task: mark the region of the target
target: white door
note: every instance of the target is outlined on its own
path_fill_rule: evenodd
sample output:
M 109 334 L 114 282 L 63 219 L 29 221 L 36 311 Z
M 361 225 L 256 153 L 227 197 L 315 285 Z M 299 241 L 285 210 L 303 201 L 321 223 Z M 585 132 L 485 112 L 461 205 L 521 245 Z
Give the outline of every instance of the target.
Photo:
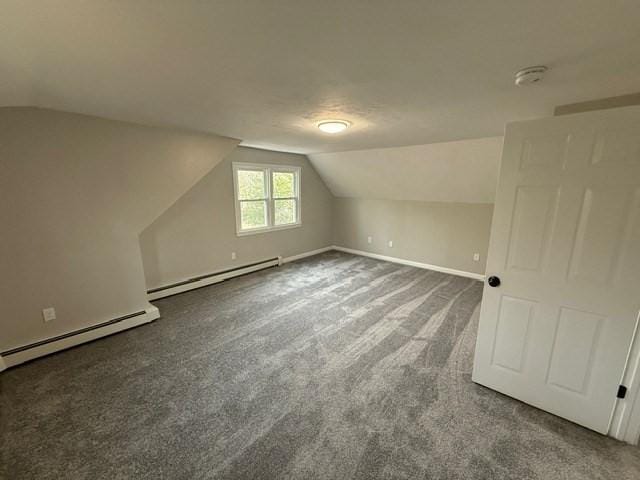
M 485 284 L 473 372 L 473 381 L 602 433 L 607 432 L 640 307 L 640 106 L 513 123 L 507 126 L 488 255 L 487 276 L 498 276 L 502 283 L 496 288 Z

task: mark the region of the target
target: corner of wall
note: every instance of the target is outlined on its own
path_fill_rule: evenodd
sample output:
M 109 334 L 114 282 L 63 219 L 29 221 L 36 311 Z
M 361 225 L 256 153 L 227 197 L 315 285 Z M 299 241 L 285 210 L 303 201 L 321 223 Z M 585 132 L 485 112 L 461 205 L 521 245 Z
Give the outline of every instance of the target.
M 4 156 L 15 160 L 3 175 L 3 191 L 12 201 L 0 207 L 0 215 L 11 222 L 6 235 L 0 237 L 3 249 L 12 251 L 12 255 L 2 262 L 2 271 L 8 276 L 28 279 L 19 295 L 14 295 L 5 307 L 5 316 L 12 319 L 3 326 L 0 349 L 6 351 L 95 325 L 99 320 L 146 308 L 146 285 L 139 244 L 139 233 L 236 147 L 240 140 L 209 134 L 148 126 L 47 109 L 13 108 L 0 111 L 0 133 Z M 53 324 L 44 326 L 37 310 L 51 305 L 66 313 Z M 48 230 L 48 236 L 32 235 L 33 230 Z M 5 355 L 4 366 L 10 365 L 12 360 Z M 15 215 L 20 211 L 33 213 L 28 215 Z M 79 245 L 91 245 L 91 249 L 82 249 Z M 67 259 L 72 257 L 75 265 L 70 266 Z
M 142 256 L 147 289 L 153 289 L 199 276 L 276 256 L 292 257 L 332 245 L 333 235 L 333 195 L 306 155 L 281 152 L 239 146 L 228 155 L 140 233 L 138 238 Z M 303 167 L 302 220 L 301 228 L 292 229 L 241 237 L 237 236 L 235 228 L 235 207 L 231 164 L 235 161 L 271 164 L 294 164 Z

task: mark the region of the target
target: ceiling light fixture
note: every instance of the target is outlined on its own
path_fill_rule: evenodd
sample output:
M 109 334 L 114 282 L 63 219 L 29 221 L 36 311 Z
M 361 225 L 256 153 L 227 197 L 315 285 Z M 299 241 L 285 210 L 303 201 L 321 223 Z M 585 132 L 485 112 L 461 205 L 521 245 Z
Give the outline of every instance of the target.
M 343 120 L 326 120 L 318 123 L 317 127 L 322 131 L 326 133 L 333 134 L 339 133 L 347 129 L 351 125 L 350 122 Z

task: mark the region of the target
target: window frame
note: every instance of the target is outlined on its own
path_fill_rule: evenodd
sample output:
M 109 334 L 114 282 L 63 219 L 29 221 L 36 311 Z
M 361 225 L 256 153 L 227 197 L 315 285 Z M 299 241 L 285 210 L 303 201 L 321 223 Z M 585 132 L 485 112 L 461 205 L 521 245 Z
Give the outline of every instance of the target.
M 234 201 L 236 225 L 236 236 L 243 236 L 301 227 L 302 222 L 301 195 L 301 181 L 302 169 L 300 166 L 277 164 L 270 164 L 239 162 L 232 162 L 232 171 L 234 190 Z M 238 171 L 242 170 L 255 171 L 260 171 L 264 172 L 265 178 L 265 186 L 266 198 L 253 200 L 243 200 L 239 199 L 238 184 Z M 242 229 L 241 208 L 241 203 L 247 201 L 262 201 L 266 203 L 266 226 L 247 229 Z M 276 172 L 294 173 L 294 197 L 273 198 L 273 173 Z M 296 207 L 296 221 L 292 223 L 280 225 L 275 225 L 275 200 L 294 200 Z

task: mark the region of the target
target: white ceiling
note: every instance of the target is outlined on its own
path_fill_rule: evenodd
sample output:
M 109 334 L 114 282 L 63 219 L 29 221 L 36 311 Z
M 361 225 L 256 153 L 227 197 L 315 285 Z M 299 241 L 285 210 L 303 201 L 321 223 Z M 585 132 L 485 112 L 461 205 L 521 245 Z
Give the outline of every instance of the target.
M 384 199 L 440 202 L 493 203 L 496 187 L 503 140 L 502 136 L 487 138 L 421 145 L 345 152 L 314 154 L 309 155 L 310 160 L 329 188 L 335 196 Z
M 524 1 L 302 0 L 88 0 L 2 0 L 0 7 L 0 105 L 33 105 L 151 124 L 184 127 L 243 139 L 246 145 L 306 153 L 417 144 L 501 135 L 506 121 L 549 115 L 555 105 L 639 91 L 640 85 L 640 1 L 595 0 Z M 537 64 L 551 67 L 543 83 L 523 89 L 513 86 L 513 73 L 521 67 Z M 314 122 L 329 117 L 347 118 L 354 126 L 343 135 L 331 137 L 316 130 Z

